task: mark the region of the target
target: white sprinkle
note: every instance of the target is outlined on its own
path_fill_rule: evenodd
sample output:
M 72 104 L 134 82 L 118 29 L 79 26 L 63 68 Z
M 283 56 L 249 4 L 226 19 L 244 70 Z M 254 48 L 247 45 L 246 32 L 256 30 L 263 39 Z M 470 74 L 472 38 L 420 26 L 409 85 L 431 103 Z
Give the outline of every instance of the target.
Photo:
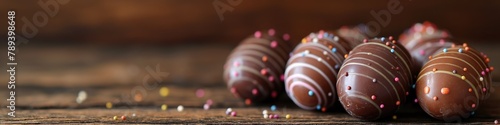
M 137 115 L 134 113 L 133 112 L 132 117 L 135 117 Z
M 308 54 L 311 52 L 309 50 L 304 50 L 306 51 L 303 53 Z
M 323 55 L 327 55 L 327 51 L 323 51 Z
M 232 108 L 228 108 L 226 111 L 227 116 L 228 115 L 232 112 Z
M 314 43 L 317 43 L 318 41 L 317 37 L 316 39 L 315 37 L 313 40 Z
M 483 77 L 480 77 L 480 81 L 483 81 L 484 80 Z
M 332 96 L 332 93 L 330 92 L 329 91 L 328 96 Z
M 76 97 L 76 101 L 79 105 L 80 104 L 84 101 L 85 101 L 87 97 L 87 93 L 85 91 L 81 90 L 78 94 L 77 99 Z
M 336 35 L 333 39 L 336 43 L 339 39 Z
M 266 115 L 265 113 L 263 116 L 264 119 L 267 119 L 268 117 L 267 113 Z
M 320 58 L 316 59 L 320 62 L 323 60 Z
M 263 112 L 263 115 L 267 115 L 268 113 L 268 111 L 267 110 L 263 110 L 262 114 Z
M 179 112 L 182 112 L 184 109 L 185 108 L 181 105 L 180 104 L 177 108 L 178 113 Z

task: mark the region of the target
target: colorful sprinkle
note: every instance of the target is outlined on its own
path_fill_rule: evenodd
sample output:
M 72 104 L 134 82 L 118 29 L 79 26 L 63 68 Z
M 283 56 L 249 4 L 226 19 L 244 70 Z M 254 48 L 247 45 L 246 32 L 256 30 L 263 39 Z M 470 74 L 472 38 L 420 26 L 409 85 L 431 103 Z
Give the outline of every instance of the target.
M 397 118 L 396 114 L 395 116 L 394 114 L 392 117 L 393 120 L 396 120 Z
M 433 73 L 434 72 L 438 70 L 435 68 L 432 69 Z
M 274 29 L 270 29 L 269 28 L 268 33 L 270 36 L 274 36 L 275 34 L 275 30 Z
M 238 115 L 237 114 L 236 111 L 233 111 L 229 114 L 234 117 Z
M 465 76 L 461 76 L 461 79 L 464 80 L 467 78 Z
M 270 107 L 271 111 L 276 111 L 277 109 L 276 105 L 273 105 Z
M 268 58 L 267 56 L 263 56 L 262 59 L 263 62 L 267 62 Z
M 182 112 L 184 109 L 185 108 L 181 105 L 180 104 L 177 108 L 178 113 L 179 112 Z
M 459 54 L 460 53 L 464 52 L 463 51 L 462 48 L 458 49 Z
M 430 87 L 426 86 L 424 89 L 424 91 L 427 95 L 430 91 Z
M 468 92 L 472 92 L 472 88 L 470 88 L 469 87 Z
M 238 78 L 239 74 L 238 72 L 234 72 L 233 74 L 236 78 L 237 76 Z
M 270 44 L 271 49 L 272 48 L 276 48 L 278 46 L 278 42 L 276 41 L 272 41 Z
M 485 71 L 481 71 L 481 75 L 484 76 L 486 75 Z
M 372 100 L 375 100 L 376 98 L 375 94 L 374 96 L 373 94 L 371 97 Z
M 203 108 L 205 109 L 203 110 L 209 110 L 210 106 L 209 104 L 204 104 Z
M 285 119 L 290 119 L 291 117 L 290 113 L 289 115 L 288 113 L 285 117 L 287 118 Z
M 482 82 L 484 79 L 485 78 L 481 77 L 478 79 Z
M 498 120 L 496 120 L 495 119 L 494 124 L 498 124 Z
M 345 72 L 345 76 L 347 77 L 348 76 L 348 72 Z
M 267 70 L 264 68 L 263 70 L 262 68 L 260 72 L 262 75 L 266 75 L 267 74 Z
M 274 77 L 273 76 L 269 76 L 268 79 L 271 83 L 272 82 L 274 81 Z
M 400 101 L 396 101 L 396 106 L 399 106 L 400 105 Z
M 321 110 L 321 106 L 318 104 L 316 107 L 317 110 Z
M 310 90 L 309 90 L 308 94 L 309 96 L 313 96 L 314 94 L 314 92 Z
M 380 107 L 381 109 L 385 107 L 384 104 L 381 104 Z
M 477 105 L 473 103 L 471 106 L 473 108 L 477 107 L 475 106 Z
M 373 79 L 372 82 L 375 83 L 378 81 L 375 79 Z
M 280 80 L 283 81 L 285 80 L 284 74 L 281 74 L 280 76 Z
M 317 38 L 313 38 L 312 42 L 313 41 L 315 43 L 319 42 L 318 41 L 318 39 Z
M 452 73 L 455 74 L 458 72 L 455 70 L 453 70 Z
M 482 89 L 484 93 L 485 92 L 488 90 L 485 88 Z
M 424 50 L 420 50 L 420 55 L 425 55 L 425 51 Z
M 332 93 L 330 92 L 329 91 L 328 96 L 332 96 Z
M 390 52 L 393 53 L 396 51 L 393 49 L 391 49 Z
M 416 97 L 414 100 L 414 103 L 418 103 L 418 99 Z
M 227 108 L 226 113 L 225 111 L 226 115 L 230 115 L 231 111 L 232 113 L 232 108 Z
M 438 99 L 439 98 L 435 96 L 434 95 L 433 100 L 437 101 Z
M 169 95 L 169 89 L 166 87 L 161 87 L 159 91 L 160 95 L 163 97 L 165 97 Z M 235 63 L 237 63 L 236 61 Z M 239 66 L 239 63 L 238 64 Z
M 441 91 L 441 93 L 445 95 L 450 93 L 448 92 L 450 91 L 449 88 L 442 88 Z
M 347 90 L 351 90 L 351 86 L 347 86 Z
M 110 109 L 114 106 L 113 105 L 111 102 L 107 102 L 106 104 L 106 108 L 109 109 Z
M 271 95 L 272 98 L 276 98 L 277 96 L 278 95 L 276 91 L 272 91 L 271 94 Z
M 114 116 L 113 119 L 114 120 L 118 120 L 118 116 Z
M 444 51 L 442 52 L 445 52 L 446 54 L 447 50 L 446 48 L 442 50 Z
M 253 95 L 257 95 L 258 93 L 258 91 L 255 87 L 253 90 L 252 88 L 252 93 Z
M 168 109 L 168 106 L 166 104 L 162 104 L 161 106 L 161 110 L 163 110 L 164 111 Z
M 126 120 L 126 116 L 121 116 L 121 120 Z
M 251 99 L 247 98 L 246 100 L 245 98 L 245 104 L 247 105 L 251 105 L 252 103 Z
M 262 35 L 260 31 L 256 31 L 254 34 L 254 37 L 259 38 L 261 38 L 261 34 Z
M 195 93 L 198 98 L 202 98 L 205 94 L 205 91 L 202 89 L 197 89 Z
M 414 90 L 416 88 L 416 84 L 413 84 L 412 87 Z
M 265 115 L 269 114 L 268 113 L 268 111 L 267 110 L 263 110 L 262 114 Z
M 339 40 L 339 37 L 336 36 L 332 39 L 336 42 Z
M 397 77 L 395 77 L 394 80 L 395 82 L 399 82 L 399 78 Z
M 290 40 L 290 35 L 286 33 L 283 35 L 283 39 L 286 41 Z

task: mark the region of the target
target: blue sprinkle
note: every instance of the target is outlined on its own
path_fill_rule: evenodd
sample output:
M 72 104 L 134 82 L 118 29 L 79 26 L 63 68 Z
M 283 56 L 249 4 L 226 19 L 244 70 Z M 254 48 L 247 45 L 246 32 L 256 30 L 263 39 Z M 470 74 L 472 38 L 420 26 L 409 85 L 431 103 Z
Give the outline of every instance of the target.
M 471 112 L 471 115 L 474 115 L 475 113 L 476 112 Z
M 390 52 L 393 53 L 396 51 L 393 49 L 391 49 Z
M 338 50 L 334 47 L 334 49 L 333 47 L 331 51 L 334 53 Z
M 413 84 L 412 87 L 414 90 L 416 88 L 416 84 Z
M 339 67 L 339 65 L 337 63 L 335 66 L 335 69 L 338 69 Z
M 447 51 L 446 47 L 444 50 L 443 48 L 443 52 L 447 52 Z
M 385 37 L 383 37 L 382 36 L 381 41 L 384 41 L 385 39 Z
M 328 33 L 324 33 L 324 38 L 327 38 L 329 34 Z
M 313 96 L 314 94 L 314 92 L 310 90 L 308 93 L 309 96 Z
M 272 105 L 270 109 L 273 111 L 275 111 L 277 109 L 276 106 L 277 105 Z
M 461 48 L 457 51 L 460 53 L 464 52 L 463 51 Z
M 316 108 L 317 110 L 321 110 L 321 106 L 319 105 L 317 105 Z

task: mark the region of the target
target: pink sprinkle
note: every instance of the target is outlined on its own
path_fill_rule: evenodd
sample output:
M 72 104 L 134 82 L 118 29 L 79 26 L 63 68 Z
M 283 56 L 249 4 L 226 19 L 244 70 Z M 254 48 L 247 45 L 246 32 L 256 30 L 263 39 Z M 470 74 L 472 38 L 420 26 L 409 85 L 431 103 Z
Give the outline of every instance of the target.
M 253 90 L 252 88 L 252 93 L 253 95 L 257 95 L 258 94 L 258 90 L 254 88 Z
M 263 75 L 266 75 L 267 74 L 267 70 L 265 69 L 261 69 L 260 73 Z
M 418 99 L 414 99 L 414 102 L 417 103 L 418 103 Z
M 485 88 L 482 89 L 484 93 L 485 92 L 488 90 Z
M 237 77 L 239 76 L 239 73 L 238 72 L 234 72 L 234 76 Z
M 283 38 L 286 42 L 287 41 L 290 39 L 290 35 L 285 33 L 283 36 Z
M 262 35 L 260 31 L 256 31 L 254 34 L 255 37 L 257 38 L 261 38 L 261 34 Z
M 385 107 L 383 103 L 382 105 L 381 103 L 380 108 L 384 108 Z
M 486 72 L 490 72 L 490 69 L 488 68 L 485 69 Z
M 273 48 L 276 48 L 278 44 L 278 42 L 276 41 L 272 41 L 270 45 L 272 49 Z
M 275 119 L 279 119 L 279 115 L 277 114 L 275 114 L 273 118 Z
M 237 116 L 237 113 L 234 111 L 233 111 L 229 114 L 234 117 L 235 116 Z
M 324 34 L 325 33 L 319 33 L 317 37 L 318 39 L 322 39 Z
M 285 80 L 285 78 L 283 74 L 280 75 L 280 80 L 283 81 Z
M 441 44 L 439 45 L 444 45 L 445 43 L 444 39 L 440 39 L 439 43 Z
M 476 106 L 476 104 L 472 104 L 472 106 L 470 107 L 475 108 Z
M 210 106 L 209 104 L 204 104 L 203 108 L 205 109 L 203 110 L 207 110 L 211 107 Z
M 398 76 L 397 78 L 396 76 L 394 80 L 396 81 L 394 82 L 396 82 L 400 81 L 399 80 Z
M 485 72 L 483 70 L 481 73 L 482 76 L 485 76 Z
M 276 91 L 272 91 L 271 96 L 272 98 L 276 98 L 277 96 L 277 92 Z
M 420 55 L 425 55 L 425 51 L 424 50 L 420 50 Z
M 236 62 L 233 62 L 233 66 L 237 67 L 241 65 L 240 64 L 238 61 L 234 61 Z
M 200 98 L 204 96 L 205 94 L 204 90 L 202 89 L 197 89 L 196 92 L 195 92 L 197 97 Z
M 206 102 L 206 104 L 210 105 L 214 104 L 213 103 L 212 99 L 208 99 Z
M 389 40 L 393 40 L 393 36 L 389 36 Z
M 273 76 L 269 76 L 268 79 L 271 83 L 272 82 L 274 81 L 274 77 Z
M 364 38 L 363 43 L 366 43 L 367 41 L 367 39 L 365 39 Z
M 274 29 L 270 29 L 269 28 L 268 33 L 270 36 L 274 36 L 275 34 L 275 30 Z

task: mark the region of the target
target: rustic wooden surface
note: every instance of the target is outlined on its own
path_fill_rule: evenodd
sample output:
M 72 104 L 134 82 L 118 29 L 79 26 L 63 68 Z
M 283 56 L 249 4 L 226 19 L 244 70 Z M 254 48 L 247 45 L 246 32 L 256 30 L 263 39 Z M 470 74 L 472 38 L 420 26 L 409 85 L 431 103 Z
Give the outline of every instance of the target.
M 377 121 L 365 121 L 354 118 L 349 115 L 338 105 L 334 110 L 325 113 L 312 111 L 306 111 L 296 107 L 292 102 L 283 97 L 275 102 L 270 102 L 248 106 L 238 99 L 232 96 L 225 87 L 200 88 L 169 86 L 170 93 L 166 98 L 159 95 L 159 88 L 148 90 L 147 93 L 140 102 L 126 103 L 128 99 L 120 97 L 123 94 L 129 94 L 131 89 L 135 86 L 109 86 L 111 87 L 89 88 L 84 89 L 88 94 L 88 98 L 81 104 L 77 104 L 75 101 L 79 89 L 46 88 L 42 87 L 19 87 L 16 91 L 18 92 L 16 104 L 16 117 L 12 118 L 5 115 L 8 111 L 6 108 L 1 108 L 2 115 L 0 117 L 0 123 L 142 123 L 221 123 L 225 124 L 244 123 L 272 123 L 295 124 L 335 124 L 354 123 L 358 124 L 375 123 L 443 123 L 443 121 L 436 120 L 430 117 L 417 107 L 419 106 L 411 102 L 405 105 L 396 113 L 397 119 L 388 118 Z M 478 124 L 492 124 L 494 120 L 500 119 L 500 94 L 494 92 L 490 98 L 476 111 L 476 115 L 469 119 L 462 121 L 463 123 Z M 281 119 L 263 119 L 262 112 L 265 108 L 271 113 L 280 115 Z M 230 107 L 238 113 L 238 117 L 232 117 L 225 115 L 225 110 Z M 212 99 L 214 102 L 210 110 L 203 110 L 203 105 L 207 99 Z M 205 95 L 198 98 L 195 94 L 196 89 L 201 89 L 205 91 Z M 113 116 L 121 116 L 123 115 L 127 116 L 127 120 L 113 120 Z M 107 109 L 105 105 L 108 101 L 114 104 L 113 109 Z M 494 91 L 500 90 L 500 83 L 494 83 Z M 186 108 L 181 112 L 177 111 L 177 105 L 182 105 Z M 167 111 L 162 111 L 160 106 L 167 103 L 168 107 Z M 268 108 L 273 104 L 277 106 L 277 111 L 272 111 Z M 289 119 L 284 118 L 285 114 L 289 114 L 293 117 Z M 5 92 L 2 90 L 0 97 L 6 97 Z M 136 114 L 135 118 L 132 114 Z

